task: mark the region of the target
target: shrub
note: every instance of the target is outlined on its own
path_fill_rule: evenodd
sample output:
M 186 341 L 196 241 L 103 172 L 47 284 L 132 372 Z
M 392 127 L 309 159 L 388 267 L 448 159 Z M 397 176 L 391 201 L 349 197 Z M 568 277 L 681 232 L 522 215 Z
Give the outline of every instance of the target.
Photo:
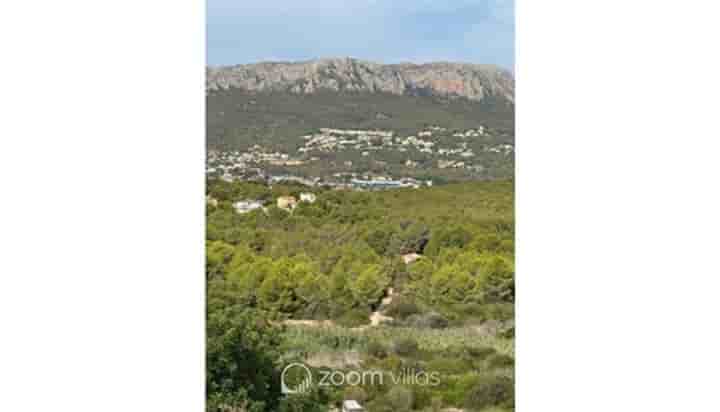
M 401 319 L 405 319 L 412 315 L 417 314 L 421 311 L 414 302 L 405 300 L 398 300 L 390 304 L 386 310 L 385 313 L 389 316 Z
M 379 362 L 380 369 L 388 371 L 399 371 L 403 365 L 401 359 L 395 356 L 391 355 Z
M 402 356 L 411 356 L 417 353 L 419 347 L 417 341 L 411 338 L 404 338 L 394 343 L 394 351 L 397 355 Z
M 492 369 L 501 368 L 512 368 L 514 365 L 514 358 L 507 355 L 500 354 L 496 354 L 488 358 L 488 367 Z
M 432 407 L 433 396 L 436 395 L 435 391 L 428 386 L 418 385 L 412 385 L 413 399 L 413 410 L 425 410 L 430 407 Z M 438 400 L 441 406 L 442 401 L 439 398 Z
M 454 306 L 457 311 L 461 314 L 466 317 L 470 317 L 477 318 L 480 320 L 484 320 L 488 318 L 486 309 L 483 305 L 476 303 L 467 303 L 463 304 L 459 304 Z
M 331 310 L 328 304 L 324 302 L 311 302 L 301 307 L 295 312 L 294 317 L 301 319 L 308 319 L 323 320 L 330 319 L 331 315 Z
M 514 339 L 515 335 L 515 329 L 514 324 L 513 326 L 509 326 L 500 332 L 499 336 L 506 339 Z
M 511 379 L 499 376 L 491 376 L 484 379 L 470 389 L 465 399 L 465 408 L 472 410 L 481 410 L 490 407 L 496 406 L 514 408 L 514 384 Z
M 367 410 L 375 412 L 394 412 L 393 408 L 387 401 L 384 397 L 375 400 L 369 403 Z
M 474 368 L 472 364 L 462 359 L 456 358 L 438 358 L 440 359 L 435 359 L 428 363 L 427 368 L 428 372 L 437 372 L 444 376 L 445 375 L 459 375 L 468 372 Z
M 443 329 L 447 327 L 449 323 L 448 319 L 436 312 L 432 312 L 427 315 L 426 319 L 429 328 L 436 329 Z
M 445 376 L 442 379 L 443 386 L 441 392 L 439 392 L 443 403 L 447 405 L 454 405 L 459 406 L 464 404 L 467 396 L 471 389 L 483 380 L 478 374 L 465 374 L 465 375 Z
M 368 344 L 366 349 L 368 354 L 373 357 L 380 359 L 386 358 L 388 354 L 385 346 L 380 343 L 376 341 L 373 341 Z
M 337 320 L 337 324 L 341 326 L 348 327 L 356 327 L 370 323 L 369 322 L 369 312 L 365 310 L 359 309 L 354 309 L 346 312 L 341 316 Z
M 414 315 L 408 318 L 408 325 L 415 328 L 421 328 L 442 329 L 448 327 L 449 321 L 444 317 L 436 312 L 431 312 L 424 315 Z
M 393 386 L 387 394 L 385 398 L 388 404 L 392 406 L 392 410 L 398 412 L 406 412 L 411 410 L 413 405 L 413 392 L 405 387 L 399 386 Z
M 514 304 L 510 303 L 497 303 L 493 304 L 487 304 L 483 306 L 484 311 L 485 315 L 484 318 L 490 320 L 496 320 L 501 321 L 514 319 Z
M 476 359 L 485 359 L 497 353 L 496 350 L 490 347 L 467 347 L 466 350 L 469 356 Z
M 430 412 L 439 412 L 443 409 L 443 405 L 442 398 L 438 397 L 433 397 L 430 402 L 430 404 L 428 408 Z
M 359 402 L 365 402 L 368 398 L 366 391 L 362 387 L 358 386 L 347 386 L 343 392 L 343 400 L 355 400 Z

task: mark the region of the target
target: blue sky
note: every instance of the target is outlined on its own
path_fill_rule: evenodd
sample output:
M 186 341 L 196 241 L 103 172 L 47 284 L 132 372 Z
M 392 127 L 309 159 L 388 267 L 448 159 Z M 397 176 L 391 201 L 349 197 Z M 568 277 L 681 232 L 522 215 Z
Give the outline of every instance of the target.
M 441 61 L 453 61 L 496 64 L 512 70 L 514 62 L 514 0 L 207 0 L 207 57 L 209 65 L 226 65 L 271 60 L 303 60 L 320 57 L 351 57 L 388 63 L 406 61 L 416 62 Z

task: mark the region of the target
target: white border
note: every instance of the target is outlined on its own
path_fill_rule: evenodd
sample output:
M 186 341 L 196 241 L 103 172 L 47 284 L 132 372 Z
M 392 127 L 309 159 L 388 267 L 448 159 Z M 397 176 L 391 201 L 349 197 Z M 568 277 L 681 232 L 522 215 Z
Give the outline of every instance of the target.
M 519 411 L 720 411 L 716 372 L 720 366 L 720 340 L 716 329 L 720 286 L 716 236 L 720 231 L 720 200 L 718 196 L 718 103 L 720 63 L 716 49 L 718 8 L 713 2 L 601 1 L 518 0 L 517 117 L 517 292 L 517 383 Z
M 204 403 L 203 248 L 202 176 L 204 121 L 204 3 L 174 0 L 107 2 L 70 0 L 61 2 L 9 2 L 0 11 L 3 64 L 0 79 L 0 174 L 4 193 L 0 216 L 0 329 L 0 410 L 149 411 L 201 411 Z M 720 230 L 717 182 L 719 65 L 717 55 L 717 5 L 707 1 L 664 2 L 519 0 L 517 8 L 518 194 L 518 411 L 719 411 L 716 392 L 720 341 L 717 334 L 718 292 L 717 234 Z
M 75 411 L 204 411 L 204 175 L 204 2 L 179 0 L 103 2 L 70 0 L 7 2 L 0 6 L 0 36 L 2 40 L 0 162 L 3 198 L 0 216 L 0 411 L 70 410 Z

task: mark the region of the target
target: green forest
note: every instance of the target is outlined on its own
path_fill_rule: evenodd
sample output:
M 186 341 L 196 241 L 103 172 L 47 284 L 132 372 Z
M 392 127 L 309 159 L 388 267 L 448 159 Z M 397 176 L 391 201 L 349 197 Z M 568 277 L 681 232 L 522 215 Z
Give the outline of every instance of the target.
M 324 411 L 337 408 L 344 399 L 359 400 L 368 411 L 438 411 L 451 407 L 474 411 L 514 411 L 514 181 L 481 181 L 443 185 L 430 188 L 377 191 L 339 191 L 293 185 L 272 185 L 211 179 L 207 183 L 206 271 L 207 291 L 207 411 Z M 440 373 L 439 385 L 431 386 L 387 383 L 380 385 L 349 385 L 315 388 L 308 394 L 283 396 L 279 389 L 282 366 L 295 360 L 318 368 L 379 370 L 389 373 L 411 369 Z M 310 191 L 318 197 L 314 202 L 300 202 L 291 212 L 275 206 L 278 196 L 295 196 Z M 265 208 L 238 215 L 232 203 L 249 199 L 265 202 Z M 383 321 L 373 325 L 373 317 L 381 317 Z

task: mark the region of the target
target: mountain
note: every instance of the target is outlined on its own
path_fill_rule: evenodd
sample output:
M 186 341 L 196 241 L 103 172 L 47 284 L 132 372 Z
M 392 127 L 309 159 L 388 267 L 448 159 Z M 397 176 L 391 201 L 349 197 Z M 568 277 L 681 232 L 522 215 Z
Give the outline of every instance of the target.
M 314 94 L 322 91 L 341 92 L 378 92 L 396 95 L 458 97 L 463 97 L 473 101 L 483 101 L 490 97 L 513 104 L 514 100 L 514 76 L 509 72 L 494 65 L 485 65 L 441 62 L 422 64 L 403 63 L 397 64 L 382 64 L 350 58 L 332 58 L 297 62 L 265 62 L 253 64 L 207 68 L 207 87 L 208 91 L 235 88 L 249 92 L 288 92 L 296 94 Z
M 207 148 L 215 152 L 235 152 L 245 159 L 255 159 L 242 164 L 252 164 L 272 173 L 313 177 L 344 173 L 375 173 L 391 176 L 435 177 L 449 180 L 494 178 L 512 176 L 514 168 L 514 79 L 511 73 L 495 66 L 444 62 L 421 64 L 380 64 L 347 58 L 286 63 L 274 62 L 207 68 L 206 123 Z

